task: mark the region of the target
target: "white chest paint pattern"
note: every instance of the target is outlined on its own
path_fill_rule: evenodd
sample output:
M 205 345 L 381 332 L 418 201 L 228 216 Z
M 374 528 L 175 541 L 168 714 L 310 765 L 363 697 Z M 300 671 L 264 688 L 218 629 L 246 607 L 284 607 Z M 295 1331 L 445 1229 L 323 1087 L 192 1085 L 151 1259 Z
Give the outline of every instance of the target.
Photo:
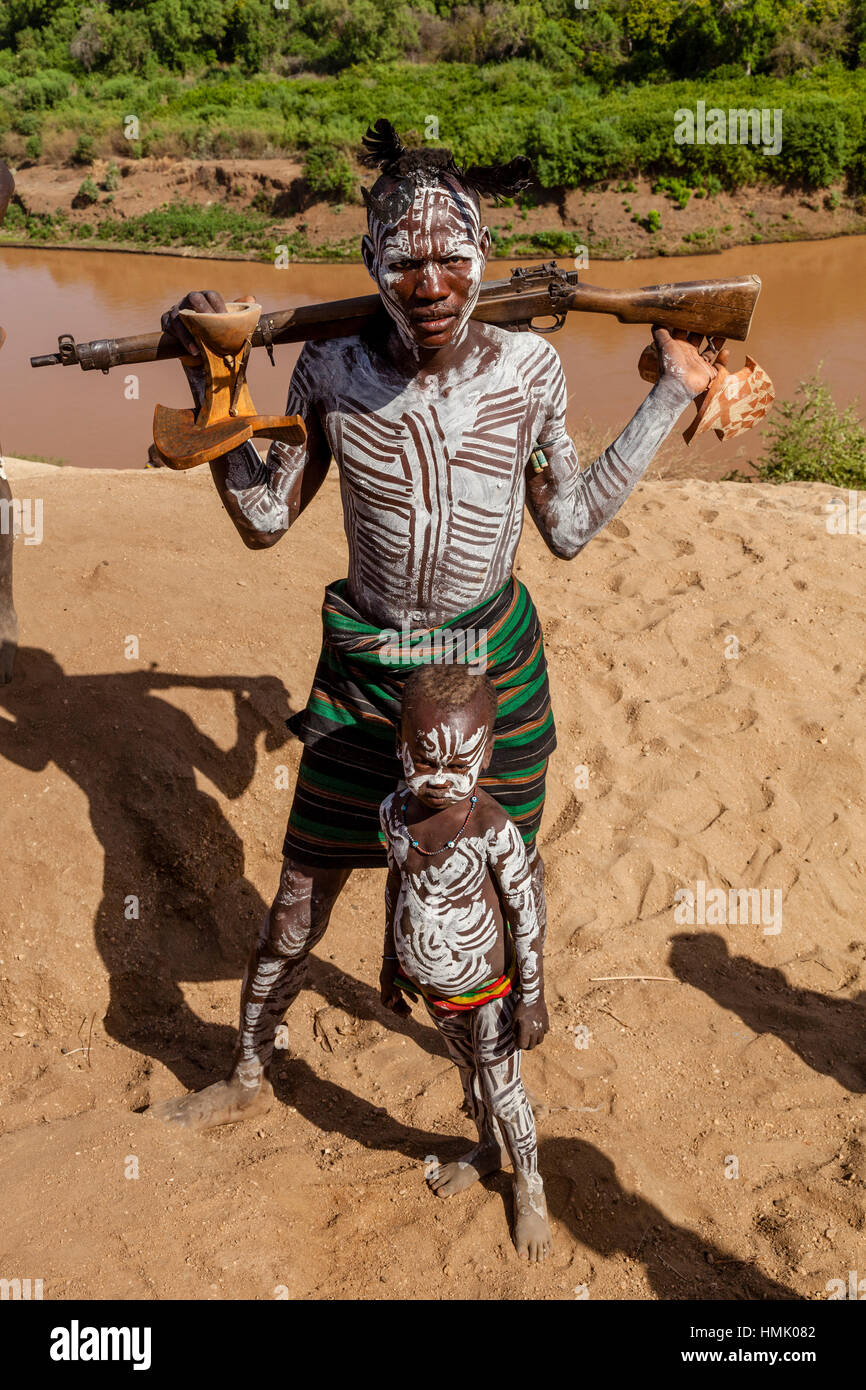
M 559 359 L 547 343 L 536 337 L 489 328 L 482 372 L 476 358 L 441 381 L 398 378 L 356 338 L 306 347 L 296 369 L 293 388 L 313 396 L 339 471 L 350 557 L 349 586 L 371 618 L 389 622 L 418 613 L 450 616 L 488 597 L 509 578 L 523 520 L 525 465 L 541 431 L 558 411 L 564 419 L 565 391 Z
M 400 887 L 393 913 L 395 951 L 401 967 L 410 978 L 445 995 L 455 995 L 475 988 L 493 977 L 492 956 L 500 939 L 501 928 L 483 892 L 489 873 L 494 872 L 507 907 L 524 995 L 530 1003 L 537 995 L 539 961 L 529 942 L 534 942 L 538 931 L 528 862 L 519 833 L 510 819 L 500 831 L 489 827 L 483 835 L 464 835 L 440 865 L 429 864 L 416 873 L 405 866 L 411 843 L 403 821 L 404 793 L 398 791 L 384 801 L 380 812 L 390 863 L 400 874 Z

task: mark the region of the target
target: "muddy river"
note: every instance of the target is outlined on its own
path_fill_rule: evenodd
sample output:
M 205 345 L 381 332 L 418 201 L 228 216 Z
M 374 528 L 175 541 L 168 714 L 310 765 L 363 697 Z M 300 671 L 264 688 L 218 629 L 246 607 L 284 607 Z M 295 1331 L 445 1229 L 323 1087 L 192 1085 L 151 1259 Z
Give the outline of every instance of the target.
M 227 297 L 252 292 L 269 309 L 366 294 L 373 288 L 363 268 L 341 265 L 294 265 L 282 270 L 268 265 L 122 253 L 0 248 L 0 320 L 8 335 L 0 360 L 0 443 L 7 455 L 58 459 L 75 466 L 141 468 L 145 464 L 154 404 L 188 405 L 186 388 L 179 365 L 172 361 L 85 375 L 78 367 L 31 369 L 29 356 L 54 350 L 59 333 L 71 333 L 77 341 L 155 331 L 162 311 L 191 288 L 217 288 Z M 748 246 L 718 254 L 683 258 L 591 263 L 581 277 L 594 284 L 633 287 L 660 282 L 757 273 L 764 281 L 748 349 L 774 380 L 779 397 L 790 397 L 819 362 L 839 404 L 846 404 L 862 392 L 866 373 L 866 237 L 813 242 Z M 579 433 L 587 427 L 610 438 L 627 420 L 647 389 L 635 367 L 649 330 L 600 315 L 572 314 L 565 328 L 552 339 L 563 359 L 569 388 L 570 426 Z M 761 452 L 761 429 L 725 446 L 713 436 L 672 452 L 671 472 L 714 478 Z M 281 414 L 298 346 L 277 348 L 277 369 L 272 369 L 263 351 L 255 353 L 249 379 L 257 409 Z M 139 373 L 139 399 L 130 399 L 124 380 L 128 372 Z M 508 274 L 507 261 L 489 266 L 490 279 Z M 732 344 L 732 367 L 743 364 L 743 345 Z

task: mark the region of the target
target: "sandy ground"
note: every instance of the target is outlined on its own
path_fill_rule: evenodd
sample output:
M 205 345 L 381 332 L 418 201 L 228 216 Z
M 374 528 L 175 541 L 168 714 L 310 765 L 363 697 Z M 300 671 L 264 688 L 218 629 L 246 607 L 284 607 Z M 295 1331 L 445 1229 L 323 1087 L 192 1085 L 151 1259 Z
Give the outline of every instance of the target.
M 559 735 L 541 838 L 551 902 L 547 976 L 553 1030 L 524 1068 L 539 1105 L 540 1160 L 552 1213 L 556 1252 L 544 1268 L 527 1270 L 509 1244 L 508 1178 L 501 1174 L 446 1204 L 428 1194 L 422 1175 L 426 1155 L 457 1156 L 470 1134 L 455 1074 L 421 1011 L 405 1024 L 382 1010 L 376 996 L 384 873 L 353 876 L 290 1019 L 290 1046 L 276 1066 L 277 1103 L 264 1119 L 198 1137 L 171 1131 L 141 1112 L 150 1102 L 219 1077 L 231 1054 L 243 955 L 275 885 L 291 792 L 275 785 L 300 754 L 281 721 L 305 700 L 317 651 L 322 586 L 345 571 L 337 488 L 329 482 L 292 535 L 271 553 L 242 549 L 205 476 L 51 469 L 10 464 L 16 494 L 44 501 L 44 543 L 15 546 L 22 642 L 15 682 L 0 689 L 4 869 L 0 924 L 0 1276 L 44 1279 L 44 1298 L 492 1298 L 603 1299 L 826 1298 L 827 1281 L 861 1268 L 866 1176 L 863 887 L 864 799 L 864 539 L 825 531 L 826 487 L 646 482 L 606 531 L 569 565 L 552 558 L 529 525 L 519 564 L 543 618 Z M 674 921 L 675 891 L 698 883 L 781 891 L 782 931 L 767 935 L 759 923 L 685 926 Z
M 844 187 L 808 194 L 772 185 L 702 198 L 692 196 L 684 210 L 663 193 L 652 193 L 653 180 L 638 178 L 632 181 L 613 180 L 608 186 L 546 193 L 524 218 L 518 208 L 485 205 L 485 220 L 505 239 L 541 231 L 573 234 L 575 248 L 585 246 L 594 260 L 712 252 L 753 242 L 822 239 L 866 230 L 866 199 L 847 196 Z M 356 240 L 366 228 L 362 203 L 333 204 L 316 199 L 304 182 L 301 165 L 289 159 L 194 159 L 151 157 L 113 161 L 121 176 L 116 190 L 100 192 L 96 203 L 81 204 L 79 190 L 86 177 L 101 186 L 112 161 L 102 158 L 89 167 L 24 161 L 15 173 L 17 198 L 28 212 L 53 215 L 62 208 L 73 225 L 87 223 L 97 231 L 103 218 L 128 218 L 174 202 L 201 207 L 217 204 L 239 211 L 252 205 L 270 214 L 283 234 L 303 232 L 314 247 L 333 247 L 328 259 L 338 259 L 341 245 L 352 260 L 357 259 Z M 653 209 L 660 215 L 660 230 L 651 234 L 646 218 Z M 195 248 L 194 256 L 233 254 L 216 249 Z M 370 186 L 371 172 L 357 165 L 358 181 Z M 257 260 L 258 253 L 245 251 L 235 255 Z

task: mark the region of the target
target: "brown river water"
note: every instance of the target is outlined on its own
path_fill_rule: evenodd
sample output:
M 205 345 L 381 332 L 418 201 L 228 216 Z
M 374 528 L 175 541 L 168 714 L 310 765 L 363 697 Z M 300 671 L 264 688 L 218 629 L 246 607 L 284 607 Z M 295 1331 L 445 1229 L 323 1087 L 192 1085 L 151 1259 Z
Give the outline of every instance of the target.
M 175 361 L 115 369 L 108 375 L 72 367 L 30 368 L 29 356 L 54 351 L 59 333 L 68 332 L 78 341 L 156 331 L 162 311 L 192 288 L 216 288 L 227 298 L 252 292 L 267 310 L 369 293 L 373 286 L 362 266 L 294 264 L 279 270 L 269 265 L 120 253 L 0 248 L 0 320 L 8 336 L 0 358 L 0 443 L 8 456 L 57 458 L 76 466 L 139 468 L 145 465 L 154 405 L 184 406 L 190 404 L 180 366 Z M 747 347 L 773 380 L 780 398 L 792 396 L 800 380 L 811 375 L 819 361 L 838 404 L 847 404 L 862 391 L 866 371 L 866 237 L 748 246 L 713 255 L 620 262 L 592 262 L 581 278 L 595 284 L 621 287 L 755 273 L 764 281 Z M 569 389 L 569 422 L 573 432 L 590 428 L 608 442 L 629 418 L 647 390 L 635 367 L 650 330 L 621 324 L 607 316 L 574 313 L 552 340 L 562 356 Z M 760 454 L 762 428 L 724 445 L 712 435 L 671 451 L 670 474 L 716 477 Z M 275 371 L 262 350 L 255 353 L 249 375 L 253 399 L 261 412 L 283 413 L 289 376 L 300 347 L 277 347 Z M 139 399 L 127 399 L 124 379 L 131 371 L 139 374 Z M 743 365 L 744 346 L 731 343 L 731 369 Z M 496 262 L 487 269 L 490 279 L 508 274 L 508 262 Z

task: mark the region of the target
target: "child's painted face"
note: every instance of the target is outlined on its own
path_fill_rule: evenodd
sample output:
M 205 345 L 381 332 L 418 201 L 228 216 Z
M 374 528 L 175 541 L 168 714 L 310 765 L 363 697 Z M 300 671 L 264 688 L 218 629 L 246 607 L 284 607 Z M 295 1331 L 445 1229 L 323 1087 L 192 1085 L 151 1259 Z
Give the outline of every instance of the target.
M 478 725 L 477 716 L 466 719 L 452 717 L 426 727 L 405 729 L 401 749 L 406 784 L 420 801 L 434 810 L 467 799 L 474 792 L 490 742 L 490 727 L 485 723 Z

